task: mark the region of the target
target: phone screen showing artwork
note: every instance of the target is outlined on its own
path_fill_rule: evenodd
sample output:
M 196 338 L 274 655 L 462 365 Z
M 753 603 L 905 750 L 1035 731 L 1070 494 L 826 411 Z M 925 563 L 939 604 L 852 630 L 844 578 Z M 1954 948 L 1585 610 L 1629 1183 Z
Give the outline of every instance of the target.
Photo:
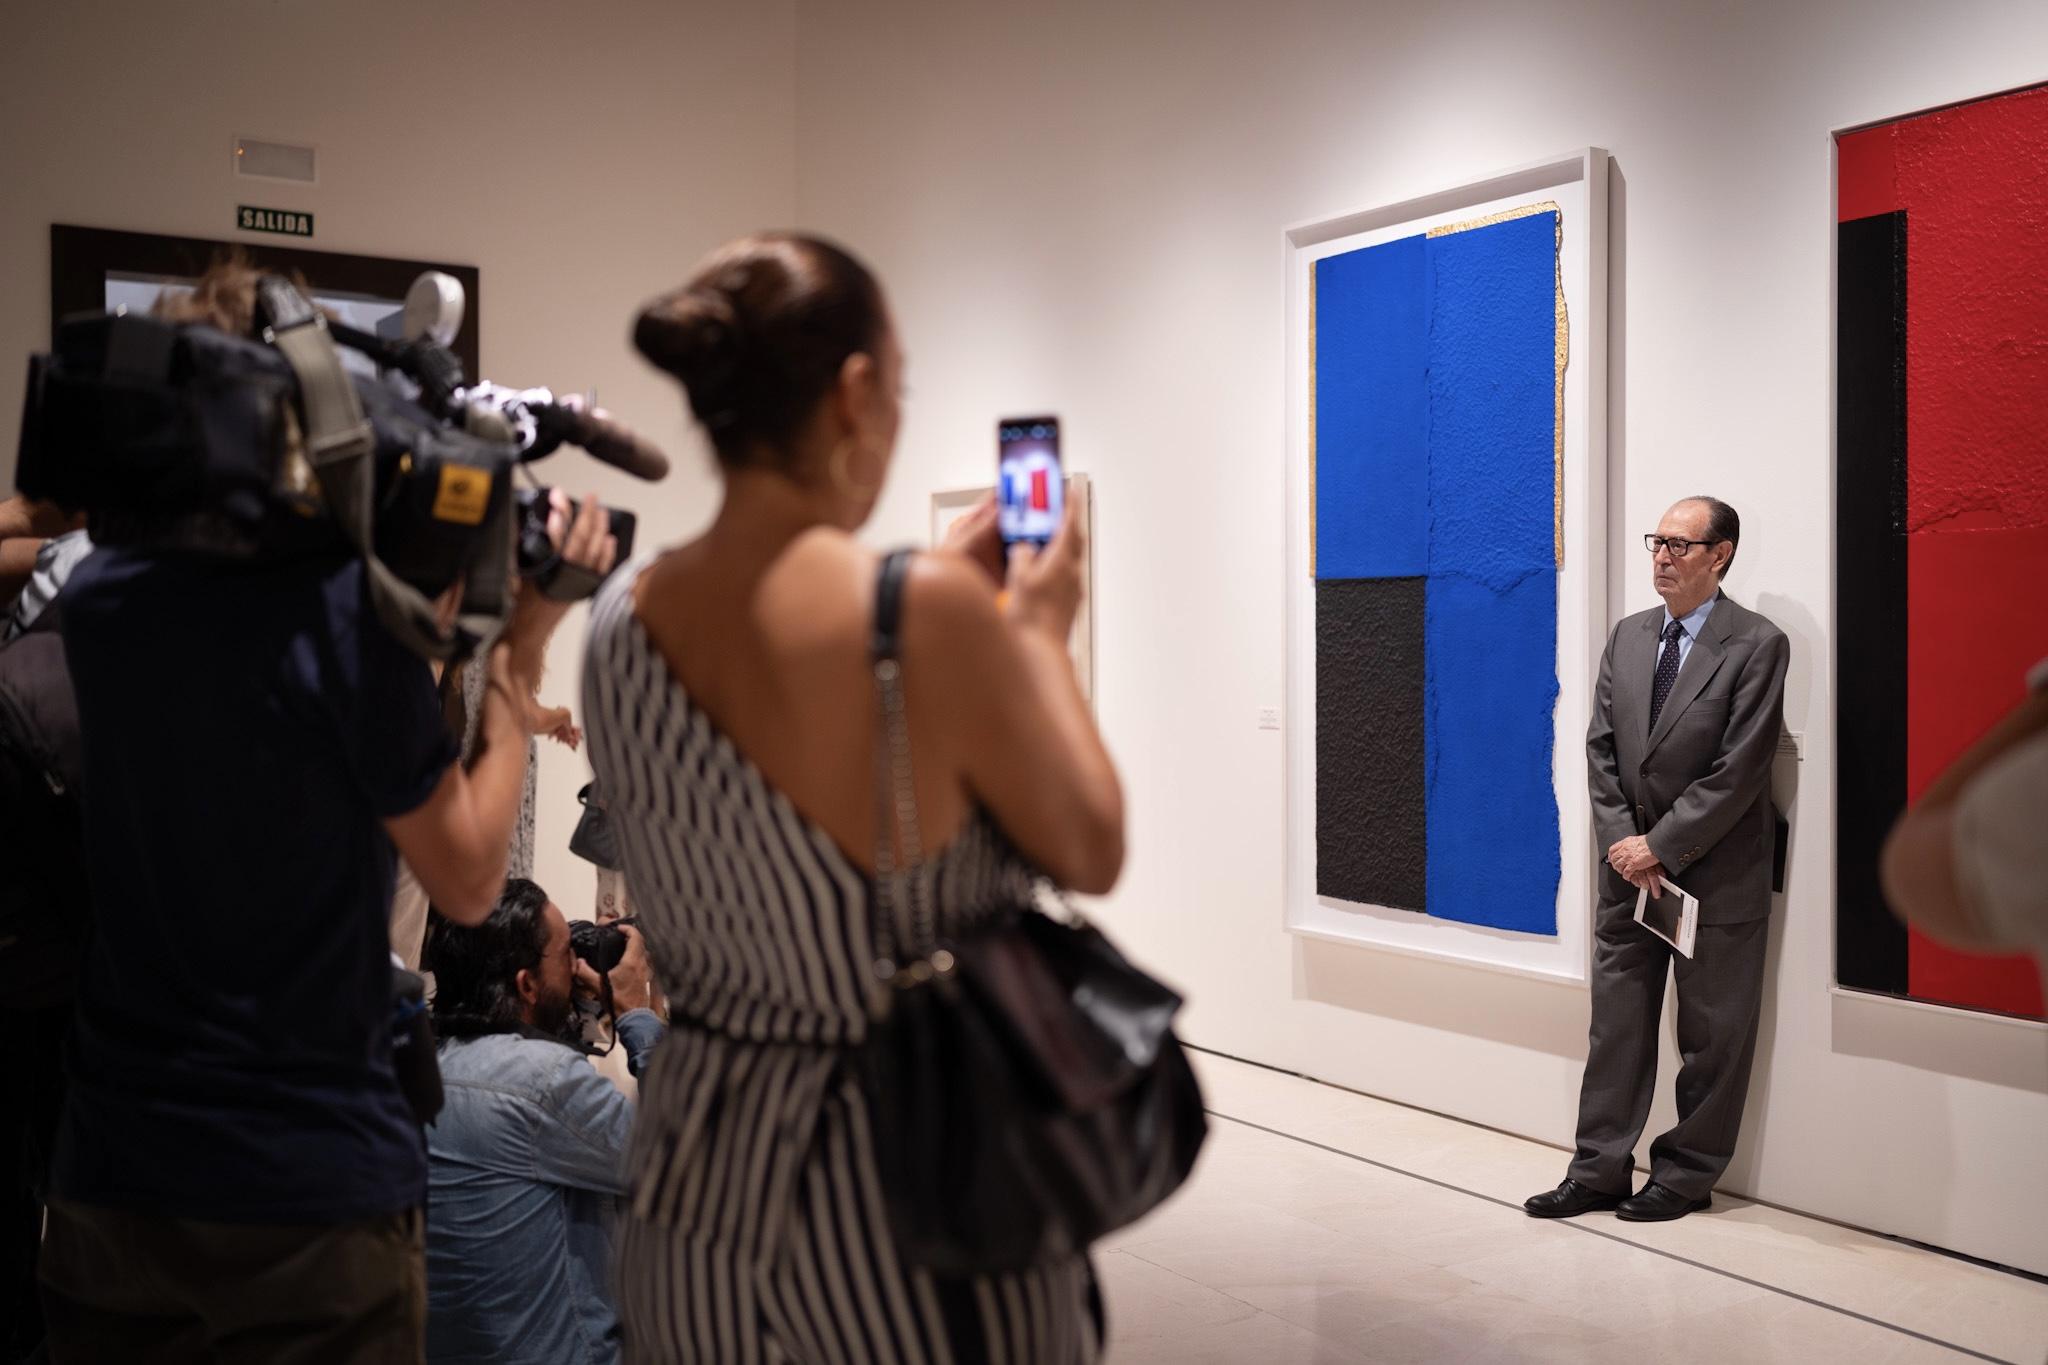
M 1042 546 L 1056 535 L 1064 516 L 1064 482 L 1060 457 L 1058 418 L 1051 416 L 1000 419 L 998 423 L 998 487 L 1000 531 L 1005 544 L 1027 542 Z

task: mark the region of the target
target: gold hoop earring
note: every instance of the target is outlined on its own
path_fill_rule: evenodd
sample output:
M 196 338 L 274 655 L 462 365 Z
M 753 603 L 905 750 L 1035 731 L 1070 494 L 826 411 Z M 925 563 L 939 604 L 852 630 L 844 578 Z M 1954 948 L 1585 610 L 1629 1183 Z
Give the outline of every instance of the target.
M 854 453 L 864 451 L 865 447 L 849 436 L 841 440 L 834 448 L 828 460 L 828 475 L 836 491 L 849 500 L 858 501 L 870 498 L 878 493 L 882 485 L 880 476 L 868 483 L 858 483 L 852 477 L 851 465 Z

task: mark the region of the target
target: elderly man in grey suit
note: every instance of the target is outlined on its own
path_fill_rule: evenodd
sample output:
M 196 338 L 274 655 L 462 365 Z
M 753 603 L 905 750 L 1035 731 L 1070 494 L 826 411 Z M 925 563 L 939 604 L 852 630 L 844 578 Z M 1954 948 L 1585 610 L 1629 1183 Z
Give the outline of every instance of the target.
M 1584 1073 L 1574 1159 L 1562 1184 L 1525 1202 L 1533 1216 L 1561 1218 L 1608 1208 L 1630 1221 L 1665 1221 L 1705 1207 L 1737 1141 L 1760 1017 L 1776 830 L 1768 787 L 1781 721 L 1789 641 L 1770 621 L 1725 597 L 1719 587 L 1738 545 L 1740 519 L 1727 504 L 1704 496 L 1676 503 L 1646 540 L 1663 606 L 1628 617 L 1614 629 L 1603 656 L 1587 744 L 1594 828 L 1604 855 L 1598 900 L 1589 1053 Z M 1676 1088 L 1679 1122 L 1652 1143 L 1649 1182 L 1630 1197 L 1634 1150 L 1651 1107 L 1665 976 L 1675 967 L 1682 1061 Z M 1639 888 L 1659 892 L 1665 877 L 1699 901 L 1695 954 L 1688 960 L 1632 918 Z

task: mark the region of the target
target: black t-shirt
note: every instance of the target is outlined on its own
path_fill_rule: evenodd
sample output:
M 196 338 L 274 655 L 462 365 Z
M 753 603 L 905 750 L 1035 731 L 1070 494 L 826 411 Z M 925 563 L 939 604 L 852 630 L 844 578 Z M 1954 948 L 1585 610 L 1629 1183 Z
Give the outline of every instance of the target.
M 423 1141 L 392 1074 L 388 927 L 396 854 L 380 822 L 422 805 L 455 757 L 428 666 L 397 643 L 374 615 L 359 562 L 326 560 L 259 566 L 101 550 L 77 569 L 62 598 L 65 644 L 78 701 L 85 756 L 85 830 L 96 935 L 81 986 L 68 1106 L 53 1179 L 58 1195 L 79 1202 L 220 1222 L 345 1223 L 420 1205 L 426 1192 Z

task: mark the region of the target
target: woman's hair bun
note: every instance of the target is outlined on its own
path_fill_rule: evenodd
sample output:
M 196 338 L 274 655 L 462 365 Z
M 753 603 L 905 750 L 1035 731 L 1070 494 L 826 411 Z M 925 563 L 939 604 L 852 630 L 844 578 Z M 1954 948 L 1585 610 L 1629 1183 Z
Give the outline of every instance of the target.
M 834 383 L 847 356 L 873 347 L 887 326 L 880 291 L 869 271 L 839 247 L 819 239 L 788 233 L 761 233 L 731 241 L 708 257 L 685 286 L 648 304 L 634 321 L 633 344 L 650 362 L 680 381 L 721 459 L 728 464 L 787 459 L 793 439 Z
M 683 384 L 699 420 L 714 432 L 733 421 L 732 382 L 740 367 L 742 350 L 739 321 L 729 295 L 703 287 L 686 288 L 646 306 L 635 321 L 633 344 L 644 357 Z

